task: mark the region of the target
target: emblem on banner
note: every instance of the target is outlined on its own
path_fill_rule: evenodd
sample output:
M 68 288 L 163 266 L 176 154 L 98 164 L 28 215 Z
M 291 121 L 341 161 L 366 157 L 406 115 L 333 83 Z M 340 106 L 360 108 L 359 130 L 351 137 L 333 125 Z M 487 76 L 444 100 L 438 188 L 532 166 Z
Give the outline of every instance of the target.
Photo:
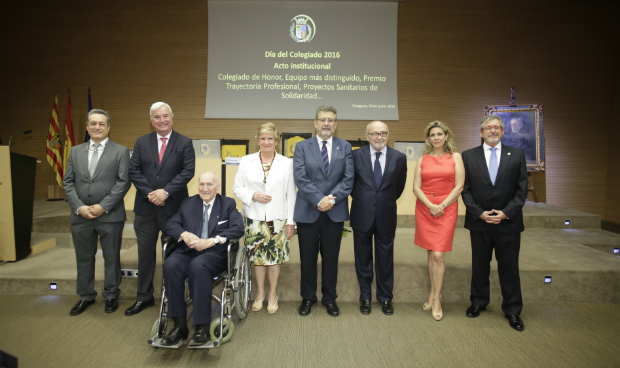
M 51 147 L 58 150 L 59 149 L 62 147 L 62 144 L 60 139 L 60 135 L 57 133 L 55 133 L 50 140 L 50 143 Z
M 316 32 L 316 27 L 313 20 L 308 16 L 302 14 L 295 17 L 291 20 L 290 31 L 290 35 L 294 41 L 299 42 L 308 42 L 312 40 Z
M 414 148 L 408 147 L 406 149 L 406 153 L 405 153 L 408 158 L 413 158 L 415 153 L 413 149 Z
M 206 144 L 202 144 L 200 148 L 200 152 L 204 155 L 208 155 L 210 152 L 209 146 Z

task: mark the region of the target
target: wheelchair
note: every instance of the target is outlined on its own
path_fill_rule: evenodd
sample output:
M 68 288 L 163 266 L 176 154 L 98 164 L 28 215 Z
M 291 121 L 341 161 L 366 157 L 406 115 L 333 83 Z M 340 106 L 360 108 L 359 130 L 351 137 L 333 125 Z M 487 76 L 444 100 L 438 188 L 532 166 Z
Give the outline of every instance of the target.
M 212 284 L 213 289 L 212 298 L 220 303 L 219 317 L 212 320 L 210 327 L 211 341 L 203 345 L 197 346 L 187 346 L 194 349 L 219 347 L 223 343 L 229 341 L 234 331 L 234 324 L 232 320 L 232 314 L 233 308 L 240 321 L 245 318 L 250 308 L 251 288 L 251 270 L 248 251 L 243 245 L 239 244 L 238 250 L 232 250 L 233 245 L 239 242 L 235 238 L 229 240 L 228 249 L 228 269 L 213 277 Z M 151 330 L 151 338 L 147 341 L 152 347 L 171 348 L 180 348 L 184 342 L 169 346 L 160 344 L 165 335 L 168 323 L 167 311 L 168 303 L 165 291 L 165 281 L 162 281 L 160 310 L 159 315 Z M 169 236 L 164 234 L 161 239 L 162 247 L 162 265 L 176 248 L 176 240 Z M 185 297 L 187 305 L 192 304 L 187 280 L 185 280 Z M 223 288 L 220 296 L 216 295 L 215 287 L 223 283 Z

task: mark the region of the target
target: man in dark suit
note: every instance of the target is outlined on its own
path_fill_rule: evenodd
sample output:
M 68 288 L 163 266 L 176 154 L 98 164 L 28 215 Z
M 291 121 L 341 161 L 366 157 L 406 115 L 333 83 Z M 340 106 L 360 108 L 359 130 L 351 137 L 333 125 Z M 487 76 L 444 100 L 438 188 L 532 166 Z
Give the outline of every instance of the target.
M 337 126 L 337 110 L 330 106 L 322 106 L 317 109 L 314 122 L 317 133 L 316 137 L 297 143 L 294 155 L 294 177 L 298 192 L 294 213 L 294 220 L 297 224 L 299 239 L 301 266 L 301 288 L 302 303 L 299 309 L 299 314 L 306 317 L 311 311 L 312 304 L 317 303 L 317 264 L 319 251 L 322 259 L 322 302 L 327 308 L 327 313 L 335 317 L 339 315 L 339 309 L 336 303 L 336 289 L 338 270 L 338 261 L 344 221 L 349 220 L 348 197 L 352 189 L 354 173 L 351 145 L 347 142 L 333 136 Z
M 118 309 L 119 286 L 121 281 L 120 252 L 122 233 L 126 216 L 123 199 L 131 185 L 128 177 L 129 161 L 129 149 L 109 140 L 110 120 L 109 115 L 105 110 L 93 109 L 87 115 L 87 130 L 91 137 L 90 141 L 72 148 L 69 155 L 63 183 L 65 193 L 72 211 L 70 219 L 77 264 L 77 292 L 80 296 L 80 300 L 70 311 L 71 316 L 79 315 L 89 306 L 94 304 L 97 293 L 94 289 L 95 258 L 98 238 L 101 244 L 105 271 L 103 296 L 105 300 L 105 313 L 112 313 Z
M 470 230 L 472 257 L 471 306 L 466 310 L 466 315 L 471 318 L 478 317 L 481 311 L 485 310 L 490 300 L 490 288 L 489 283 L 490 263 L 494 249 L 497 262 L 503 299 L 502 309 L 511 327 L 518 331 L 523 331 L 524 327 L 520 314 L 523 306 L 518 264 L 520 245 L 520 234 L 524 229 L 522 210 L 527 196 L 527 167 L 524 153 L 520 150 L 501 144 L 501 138 L 504 132 L 504 123 L 500 116 L 488 115 L 480 123 L 480 134 L 484 141 L 483 145 L 466 151 L 462 153 L 465 169 L 465 182 L 462 196 L 466 209 L 465 228 Z
M 205 172 L 199 176 L 198 185 L 199 194 L 186 199 L 182 203 L 178 211 L 165 225 L 165 233 L 179 240 L 176 251 L 164 262 L 164 278 L 169 305 L 168 317 L 173 318 L 175 325 L 161 342 L 165 345 L 174 345 L 188 337 L 187 314 L 185 299 L 185 279 L 188 278 L 190 291 L 193 299 L 193 323 L 195 328 L 193 337 L 189 344 L 195 346 L 203 345 L 210 340 L 209 331 L 211 317 L 212 277 L 227 269 L 227 252 L 228 242 L 231 237 L 238 238 L 244 234 L 243 218 L 236 208 L 235 200 L 219 195 L 220 185 L 217 175 L 212 172 Z
M 134 227 L 138 244 L 138 274 L 137 301 L 125 311 L 125 315 L 131 316 L 139 313 L 146 308 L 154 305 L 153 289 L 153 279 L 156 263 L 156 246 L 159 234 L 167 220 L 176 212 L 184 199 L 188 197 L 187 183 L 194 177 L 195 157 L 191 139 L 172 130 L 173 122 L 173 114 L 169 105 L 163 102 L 153 104 L 150 111 L 151 122 L 156 131 L 137 138 L 130 164 L 129 177 L 136 189 L 134 209 L 135 216 Z
M 373 250 L 372 241 L 374 235 L 375 247 L 375 265 L 377 277 L 376 288 L 376 296 L 380 303 L 384 314 L 392 315 L 394 311 L 392 305 L 394 277 L 393 258 L 393 251 L 397 217 L 397 200 L 401 195 L 405 187 L 407 172 L 407 163 L 405 155 L 387 146 L 389 131 L 387 125 L 380 121 L 373 121 L 367 126 L 365 135 L 370 145 L 353 151 L 355 175 L 352 197 L 350 223 L 354 233 L 354 246 L 356 271 L 360 288 L 360 310 L 362 314 L 371 314 L 371 285 L 373 278 Z

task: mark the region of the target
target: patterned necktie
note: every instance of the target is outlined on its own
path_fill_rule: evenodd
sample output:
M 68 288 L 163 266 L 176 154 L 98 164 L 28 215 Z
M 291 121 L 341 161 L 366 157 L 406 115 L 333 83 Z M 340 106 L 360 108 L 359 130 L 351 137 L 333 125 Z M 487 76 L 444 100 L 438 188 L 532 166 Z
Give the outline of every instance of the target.
M 489 173 L 491 180 L 494 186 L 495 183 L 498 171 L 498 162 L 496 154 L 496 147 L 492 147 L 491 150 L 491 155 L 489 165 Z
M 329 167 L 329 159 L 326 145 L 327 143 L 327 141 L 323 141 L 323 145 L 321 151 L 321 153 L 324 165 L 326 175 L 328 173 Z
M 95 147 L 92 155 L 89 167 L 89 173 L 91 177 L 93 176 L 98 162 L 98 158 L 99 154 L 98 149 L 100 145 L 99 143 L 95 143 L 94 146 Z
M 162 158 L 163 160 L 164 153 L 166 149 L 166 142 L 168 138 L 161 138 L 162 144 L 159 154 L 159 162 L 161 165 Z
M 209 220 L 208 215 L 208 209 L 210 208 L 210 204 L 207 204 L 204 208 L 203 219 L 203 223 L 201 235 L 201 239 L 208 239 L 208 224 Z
M 376 158 L 374 166 L 374 175 L 377 188 L 380 186 L 382 178 L 382 171 L 380 161 L 380 157 L 382 152 L 376 152 Z

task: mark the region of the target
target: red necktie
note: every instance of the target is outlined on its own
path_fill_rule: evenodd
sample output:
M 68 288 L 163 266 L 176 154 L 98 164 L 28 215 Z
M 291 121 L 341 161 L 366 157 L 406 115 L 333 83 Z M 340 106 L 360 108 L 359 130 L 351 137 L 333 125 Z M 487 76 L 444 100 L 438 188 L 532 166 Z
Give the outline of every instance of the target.
M 166 149 L 166 142 L 168 138 L 161 138 L 162 142 L 162 145 L 159 154 L 159 163 L 161 164 L 162 159 L 164 155 L 164 153 Z

